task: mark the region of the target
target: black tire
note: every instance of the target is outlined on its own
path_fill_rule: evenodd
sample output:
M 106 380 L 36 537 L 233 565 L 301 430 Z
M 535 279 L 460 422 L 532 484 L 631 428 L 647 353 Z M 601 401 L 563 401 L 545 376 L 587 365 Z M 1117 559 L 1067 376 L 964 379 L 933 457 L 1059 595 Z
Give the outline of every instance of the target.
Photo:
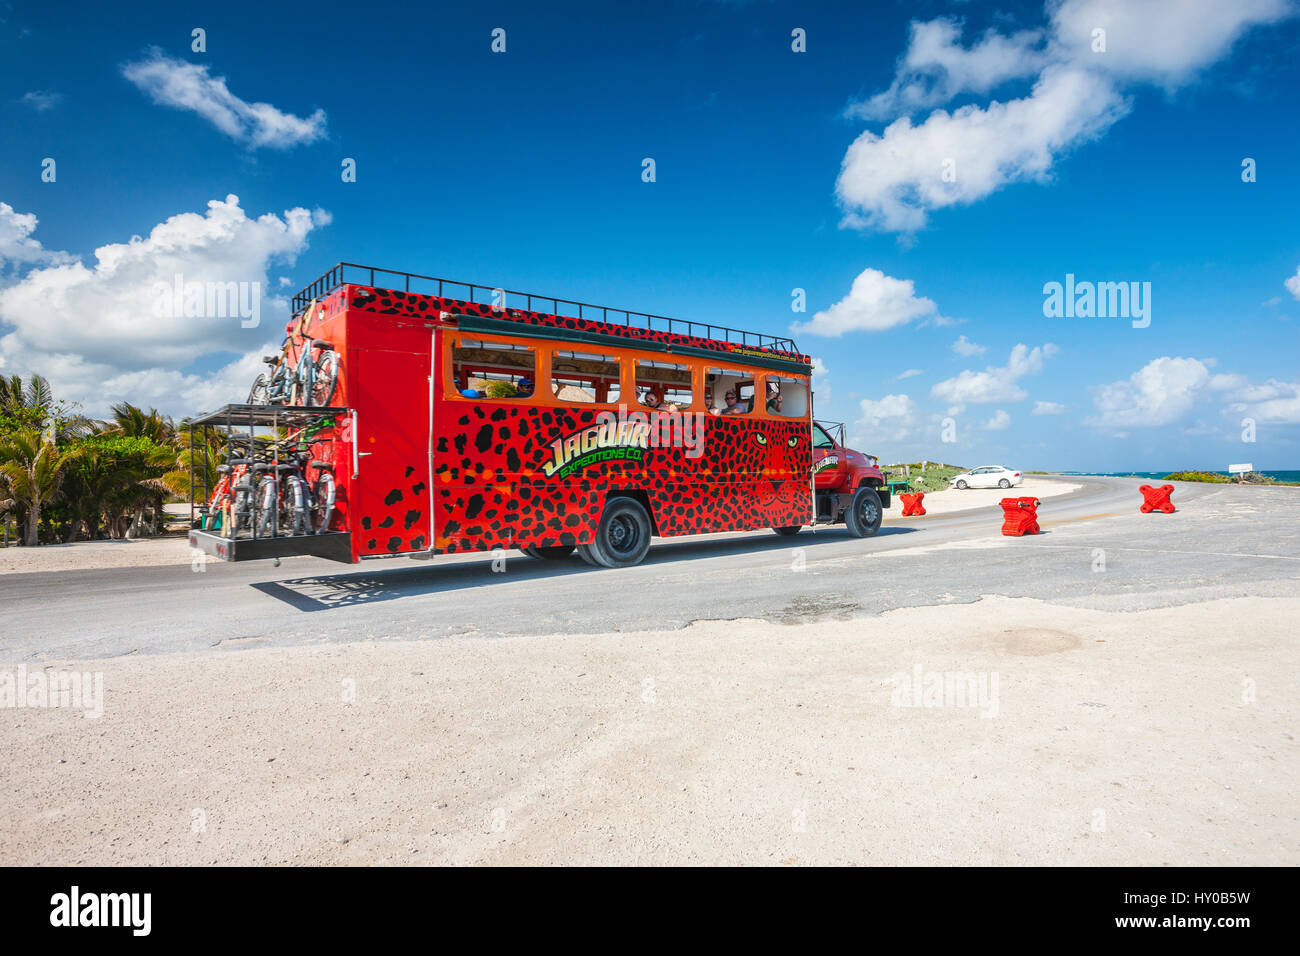
M 311 393 L 308 399 L 310 405 L 317 407 L 327 407 L 334 396 L 337 384 L 338 370 L 338 362 L 337 353 L 331 350 L 324 351 L 316 358 Z
M 311 496 L 311 533 L 320 534 L 329 531 L 336 505 L 336 487 L 333 475 L 328 472 L 322 472 L 316 478 Z
M 776 527 L 772 529 L 778 535 L 787 537 L 797 535 L 802 529 L 802 525 L 798 526 Z
M 998 484 L 998 487 L 1002 489 L 1010 489 L 1011 485 L 1008 479 L 1001 479 Z
M 961 490 L 968 489 L 968 484 L 964 480 L 960 480 L 956 482 L 956 488 Z
M 641 563 L 649 550 L 652 532 L 651 521 L 644 507 L 633 498 L 610 498 L 606 502 L 594 540 L 578 547 L 579 554 L 589 563 L 608 568 L 628 567 Z
M 855 493 L 845 517 L 846 524 L 849 531 L 855 537 L 871 537 L 877 533 L 883 519 L 883 510 L 878 492 L 874 487 L 863 485 Z
M 253 405 L 264 405 L 269 404 L 269 383 L 264 373 L 259 373 L 256 378 L 250 390 L 248 398 L 248 404 Z

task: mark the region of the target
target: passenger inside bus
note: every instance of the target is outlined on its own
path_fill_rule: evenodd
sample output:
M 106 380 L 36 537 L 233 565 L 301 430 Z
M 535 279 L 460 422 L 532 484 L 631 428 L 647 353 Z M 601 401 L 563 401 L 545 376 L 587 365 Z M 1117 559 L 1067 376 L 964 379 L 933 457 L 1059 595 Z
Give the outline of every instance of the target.
M 652 409 L 670 413 L 679 413 L 682 409 L 679 405 L 673 402 L 663 402 L 659 393 L 654 390 L 648 390 L 642 398 L 642 404 Z
M 769 380 L 767 384 L 767 398 L 766 407 L 768 412 L 775 415 L 781 415 L 782 399 L 780 385 L 775 381 Z
M 529 376 L 524 376 L 519 379 L 516 385 L 515 392 L 516 397 L 521 397 L 526 398 L 532 396 L 534 389 L 534 384 Z
M 726 415 L 747 414 L 750 410 L 744 402 L 738 400 L 737 393 L 733 390 L 729 390 L 725 393 L 724 400 L 724 406 L 719 414 Z
M 454 384 L 458 392 L 466 398 L 481 399 L 485 397 L 484 393 L 477 389 L 465 387 L 462 377 L 456 374 L 453 379 Z

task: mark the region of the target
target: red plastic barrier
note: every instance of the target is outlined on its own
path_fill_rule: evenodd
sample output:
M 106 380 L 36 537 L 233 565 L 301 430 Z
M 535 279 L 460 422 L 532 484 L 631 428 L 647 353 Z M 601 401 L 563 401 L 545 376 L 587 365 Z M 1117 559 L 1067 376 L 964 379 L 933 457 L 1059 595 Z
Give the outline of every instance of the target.
M 925 495 L 922 491 L 915 493 L 900 493 L 899 496 L 905 506 L 902 512 L 902 517 L 915 516 L 924 516 L 926 511 L 922 503 Z
M 1033 497 L 1021 497 L 1019 498 L 1003 498 L 1000 503 L 1004 511 L 1004 520 L 1001 534 L 1009 536 L 1021 536 L 1027 534 L 1039 534 L 1040 530 L 1037 520 L 1036 510 L 1041 501 Z
M 1159 510 L 1165 513 L 1174 513 L 1176 509 L 1169 498 L 1175 487 L 1167 484 L 1159 488 L 1153 488 L 1148 485 L 1144 485 L 1139 488 L 1144 497 L 1144 501 L 1140 508 L 1141 513 L 1150 513 L 1154 510 Z

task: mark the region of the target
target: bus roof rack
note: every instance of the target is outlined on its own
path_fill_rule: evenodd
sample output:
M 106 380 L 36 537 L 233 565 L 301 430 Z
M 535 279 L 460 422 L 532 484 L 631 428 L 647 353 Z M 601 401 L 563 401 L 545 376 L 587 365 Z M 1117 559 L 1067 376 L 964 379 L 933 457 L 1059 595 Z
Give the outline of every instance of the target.
M 800 355 L 792 339 L 717 325 L 598 305 L 548 296 L 345 262 L 340 262 L 292 297 L 293 315 L 297 316 L 307 308 L 313 300 L 319 300 L 341 286 L 351 284 L 411 293 L 447 297 L 533 312 L 540 312 L 723 341 L 733 344 L 794 356 Z M 504 296 L 504 301 L 492 301 L 498 293 Z M 561 311 L 562 306 L 569 307 L 569 311 Z

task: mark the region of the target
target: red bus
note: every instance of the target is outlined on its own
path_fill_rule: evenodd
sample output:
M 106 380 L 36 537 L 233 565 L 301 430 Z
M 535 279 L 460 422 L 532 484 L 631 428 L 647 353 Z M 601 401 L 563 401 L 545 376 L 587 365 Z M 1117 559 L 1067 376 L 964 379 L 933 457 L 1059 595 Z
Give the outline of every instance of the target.
M 539 558 L 580 557 L 605 568 L 642 561 L 652 538 L 769 528 L 790 535 L 811 524 L 843 522 L 855 536 L 874 535 L 889 501 L 880 470 L 812 420 L 811 360 L 787 338 L 341 262 L 294 297 L 284 348 L 246 402 L 193 419 L 197 508 L 190 544 L 227 561 L 308 553 L 348 561 L 393 554 L 419 557 L 514 548 Z

